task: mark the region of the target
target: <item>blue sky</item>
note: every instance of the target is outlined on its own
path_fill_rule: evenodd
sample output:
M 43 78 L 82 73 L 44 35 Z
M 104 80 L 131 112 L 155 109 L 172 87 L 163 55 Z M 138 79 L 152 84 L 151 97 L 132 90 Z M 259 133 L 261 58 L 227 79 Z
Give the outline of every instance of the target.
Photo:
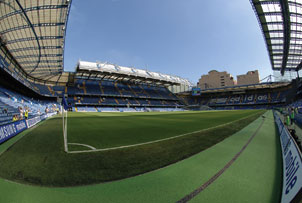
M 267 51 L 256 17 L 250 4 L 249 0 L 213 0 L 209 1 L 197 0 L 88 0 L 84 1 L 78 0 L 73 0 L 67 28 L 64 65 L 65 71 L 73 71 L 79 59 L 93 62 L 98 61 L 112 63 L 124 66 L 133 67 L 175 75 L 188 79 L 195 84 L 201 76 L 211 70 L 226 71 L 234 76 L 245 73 L 250 70 L 259 69 L 261 79 L 272 73 Z

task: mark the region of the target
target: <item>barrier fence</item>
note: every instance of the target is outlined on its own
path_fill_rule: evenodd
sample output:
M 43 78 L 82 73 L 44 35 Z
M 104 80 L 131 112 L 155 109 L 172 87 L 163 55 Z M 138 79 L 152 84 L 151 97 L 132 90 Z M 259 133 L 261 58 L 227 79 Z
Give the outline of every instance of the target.
M 0 144 L 13 137 L 25 130 L 32 127 L 41 121 L 45 120 L 45 119 L 50 117 L 56 114 L 57 113 L 48 113 L 50 114 L 46 114 L 39 116 L 26 120 L 22 120 L 11 123 L 1 126 L 0 127 Z
M 283 181 L 282 190 L 281 203 L 287 203 L 292 201 L 300 191 L 302 187 L 302 168 L 301 153 L 289 132 L 276 112 L 274 112 L 275 121 L 277 125 L 280 137 L 281 147 L 282 151 L 283 165 Z

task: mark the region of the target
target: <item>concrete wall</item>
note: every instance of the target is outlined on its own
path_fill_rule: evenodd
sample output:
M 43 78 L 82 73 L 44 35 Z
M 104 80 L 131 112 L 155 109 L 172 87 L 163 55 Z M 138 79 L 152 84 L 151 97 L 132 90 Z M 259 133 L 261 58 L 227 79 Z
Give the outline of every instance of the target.
M 259 75 L 258 70 L 254 70 L 256 71 L 248 71 L 247 74 L 242 75 L 238 75 L 237 78 L 237 85 L 243 85 L 254 84 L 258 84 L 260 82 L 259 77 Z
M 233 76 L 225 71 L 223 72 L 219 72 L 215 70 L 213 70 L 209 72 L 208 75 L 202 75 L 198 83 L 198 87 L 202 89 L 217 88 L 232 86 L 233 86 L 236 84 L 234 80 Z

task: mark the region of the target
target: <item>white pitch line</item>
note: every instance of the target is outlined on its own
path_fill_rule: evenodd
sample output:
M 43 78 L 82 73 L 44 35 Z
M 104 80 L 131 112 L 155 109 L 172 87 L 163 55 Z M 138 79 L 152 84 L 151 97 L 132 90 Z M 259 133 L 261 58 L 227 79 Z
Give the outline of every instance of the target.
M 174 139 L 180 137 L 181 137 L 192 134 L 198 133 L 204 131 L 210 130 L 216 128 L 231 124 L 232 123 L 245 119 L 253 115 L 248 115 L 250 116 L 247 116 L 237 120 L 223 124 L 209 128 L 196 131 L 195 131 L 188 133 L 183 134 L 171 137 L 158 140 L 142 143 L 130 145 L 116 147 L 101 149 L 96 149 L 81 151 L 68 151 L 68 153 L 83 153 L 94 152 L 107 151 L 114 150 L 118 149 L 127 148 L 138 146 L 155 143 L 168 140 Z
M 86 144 L 76 143 L 67 143 L 70 145 L 75 145 L 84 146 L 91 149 L 91 150 L 95 150 L 97 149 L 91 146 Z M 68 152 L 70 152 L 69 150 Z M 89 151 L 90 151 L 90 150 L 89 149 Z

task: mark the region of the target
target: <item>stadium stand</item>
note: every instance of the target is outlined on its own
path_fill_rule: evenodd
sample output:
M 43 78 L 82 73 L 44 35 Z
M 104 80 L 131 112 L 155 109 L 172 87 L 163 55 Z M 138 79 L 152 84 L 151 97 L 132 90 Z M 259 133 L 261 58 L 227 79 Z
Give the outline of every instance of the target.
M 27 86 L 21 81 L 16 79 L 9 74 L 5 73 L 0 67 L 0 125 L 7 124 L 13 122 L 13 117 L 17 115 L 17 120 L 24 119 L 25 110 L 28 110 L 28 117 L 29 119 L 37 116 L 44 115 L 48 113 L 56 112 L 57 108 L 60 108 L 60 106 L 57 102 L 57 98 L 53 97 L 46 97 L 41 95 L 36 92 L 37 91 L 31 83 Z
M 29 110 L 29 118 L 37 117 L 41 120 L 41 115 L 56 111 L 61 106 L 57 102 L 60 97 L 66 95 L 70 110 L 78 112 L 124 112 L 147 111 L 182 111 L 186 108 L 196 110 L 254 109 L 270 109 L 275 108 L 286 109 L 293 108 L 297 110 L 295 120 L 302 127 L 302 81 L 298 79 L 289 83 L 263 83 L 255 85 L 246 85 L 231 87 L 202 90 L 201 95 L 192 96 L 191 92 L 185 92 L 175 95 L 168 90 L 169 86 L 191 85 L 189 81 L 175 76 L 105 63 L 79 62 L 74 73 L 64 72 L 63 63 L 65 35 L 71 0 L 65 1 L 44 1 L 39 3 L 24 1 L 1 1 L 0 52 L 0 127 L 5 124 L 11 123 L 14 116 L 22 119 L 25 110 Z M 286 71 L 298 71 L 302 69 L 301 38 L 301 9 L 301 1 L 270 1 L 250 0 L 263 32 L 267 46 L 273 70 L 281 71 L 282 75 Z M 275 30 L 278 26 L 282 30 Z
M 71 107 L 77 107 L 78 111 L 97 111 L 94 107 L 115 107 L 120 109 L 117 111 L 136 111 L 133 107 L 144 107 L 139 109 L 141 110 L 148 107 L 157 111 L 159 107 L 162 110 L 169 110 L 177 108 L 179 109 L 184 106 L 174 94 L 169 91 L 166 87 L 143 84 L 120 83 L 112 81 L 102 80 L 104 81 L 79 79 L 75 79 L 74 86 L 65 87 L 63 86 L 47 86 L 39 84 L 34 85 L 40 94 L 47 96 L 61 96 L 63 93 L 68 95 L 67 101 Z M 106 111 L 116 111 L 116 108 L 107 108 Z
M 298 78 L 298 79 L 292 81 L 292 82 L 295 86 L 294 91 L 296 94 L 292 101 L 294 101 L 293 102 L 287 105 L 286 108 L 287 109 L 291 109 L 291 108 L 295 110 L 295 118 L 294 118 L 297 125 L 302 129 L 302 80 Z
M 223 88 L 209 89 L 203 92 L 199 95 L 192 95 L 191 92 L 182 93 L 178 94 L 184 101 L 190 108 L 198 110 L 203 106 L 204 110 L 206 105 L 211 109 L 221 110 L 226 109 L 271 109 L 278 106 L 285 106 L 286 102 L 290 101 L 292 97 L 289 95 L 292 88 L 292 84 L 288 83 L 268 83 L 266 84 L 246 85 Z
M 12 122 L 13 120 L 13 116 L 17 116 L 19 118 L 16 120 L 24 119 L 24 114 L 27 109 L 29 116 L 28 118 L 32 118 L 36 116 L 38 116 L 49 113 L 56 112 L 58 108 L 60 108 L 59 104 L 55 102 L 51 101 L 41 101 L 29 98 L 18 93 L 4 88 L 0 86 L 0 107 L 2 111 L 0 113 L 0 125 L 6 124 Z

